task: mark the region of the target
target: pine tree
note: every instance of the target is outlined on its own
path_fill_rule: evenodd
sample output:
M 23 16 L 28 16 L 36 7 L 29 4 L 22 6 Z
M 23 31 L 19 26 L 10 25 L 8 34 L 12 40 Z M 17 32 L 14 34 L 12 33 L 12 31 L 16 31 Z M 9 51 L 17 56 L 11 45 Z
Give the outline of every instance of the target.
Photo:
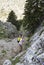
M 11 22 L 13 25 L 17 26 L 16 18 L 17 20 L 17 18 L 14 12 L 12 10 L 9 14 L 7 21 L 7 22 Z
M 34 30 L 38 27 L 41 22 L 41 19 L 40 18 L 42 17 L 42 13 L 41 8 L 42 10 L 41 4 L 41 0 L 26 0 L 25 9 L 24 8 L 24 13 L 25 17 L 24 15 L 24 20 L 23 24 L 25 28 L 32 32 L 34 32 Z

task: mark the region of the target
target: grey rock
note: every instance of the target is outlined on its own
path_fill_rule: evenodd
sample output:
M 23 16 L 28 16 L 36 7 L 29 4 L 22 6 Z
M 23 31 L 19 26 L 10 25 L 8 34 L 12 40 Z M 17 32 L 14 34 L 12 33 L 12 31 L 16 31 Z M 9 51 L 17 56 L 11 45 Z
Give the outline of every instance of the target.
M 13 60 L 13 56 L 14 57 L 19 53 L 20 49 L 19 44 L 17 42 L 17 38 L 13 39 L 10 40 L 12 41 L 0 39 L 0 65 L 2 65 L 2 64 L 4 60 L 12 58 Z
M 4 25 L 6 32 L 7 35 L 13 37 L 10 35 L 14 35 L 12 36 L 14 37 L 18 35 L 18 32 L 15 26 L 9 22 L 5 22 L 7 23 L 4 23 Z
M 24 57 L 24 59 L 25 59 L 23 63 L 25 64 L 23 65 L 43 65 L 44 63 L 44 31 L 41 32 L 42 29 L 43 31 L 44 29 L 43 27 L 41 30 L 40 28 L 40 31 L 38 31 L 32 36 L 30 40 L 31 44 L 31 47 L 28 48 L 26 53 Z M 41 34 L 41 35 L 38 34 L 42 33 Z
M 0 21 L 0 31 L 1 29 L 0 33 L 4 32 L 3 33 L 3 35 L 7 36 L 5 37 L 13 38 L 17 36 L 18 36 L 18 32 L 16 26 L 14 25 L 10 22 L 6 22 L 4 23 Z
M 5 60 L 3 64 L 4 65 L 12 65 L 11 61 L 9 60 Z
M 23 65 L 25 64 L 18 62 L 20 63 L 15 64 L 18 65 Z

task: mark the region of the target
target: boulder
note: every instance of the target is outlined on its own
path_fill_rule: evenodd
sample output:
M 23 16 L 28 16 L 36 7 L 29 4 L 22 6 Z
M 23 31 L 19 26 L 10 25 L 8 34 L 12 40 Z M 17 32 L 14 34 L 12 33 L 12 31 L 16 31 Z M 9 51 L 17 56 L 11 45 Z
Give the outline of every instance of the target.
M 6 22 L 5 24 L 4 22 L 5 31 L 6 29 L 5 33 L 9 36 L 8 37 L 12 38 L 10 37 L 14 37 L 18 36 L 18 32 L 15 26 L 10 22 Z
M 0 35 L 2 36 L 3 35 L 5 37 L 9 38 L 13 38 L 17 36 L 18 36 L 18 32 L 16 26 L 15 28 L 15 24 L 14 26 L 11 22 L 6 22 L 4 23 L 0 21 Z

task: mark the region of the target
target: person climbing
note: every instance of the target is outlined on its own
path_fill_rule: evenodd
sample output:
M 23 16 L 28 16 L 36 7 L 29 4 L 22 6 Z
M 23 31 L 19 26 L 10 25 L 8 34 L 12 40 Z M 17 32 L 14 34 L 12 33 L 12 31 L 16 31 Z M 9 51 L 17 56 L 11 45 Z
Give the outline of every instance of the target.
M 19 40 L 20 52 L 22 51 L 22 45 L 24 41 L 24 36 L 22 35 L 21 34 Z

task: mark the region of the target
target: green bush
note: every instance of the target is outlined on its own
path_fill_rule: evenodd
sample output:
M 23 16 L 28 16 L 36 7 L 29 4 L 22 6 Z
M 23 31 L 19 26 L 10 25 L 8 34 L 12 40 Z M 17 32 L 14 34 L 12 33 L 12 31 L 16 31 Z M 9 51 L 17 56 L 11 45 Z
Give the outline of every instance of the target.
M 6 38 L 5 29 L 2 28 L 4 27 L 0 27 L 0 38 Z
M 6 50 L 2 50 L 2 53 L 6 54 Z
M 15 61 L 12 60 L 13 58 L 10 59 L 12 63 L 12 65 L 14 65 L 19 62 L 19 57 L 16 57 Z

